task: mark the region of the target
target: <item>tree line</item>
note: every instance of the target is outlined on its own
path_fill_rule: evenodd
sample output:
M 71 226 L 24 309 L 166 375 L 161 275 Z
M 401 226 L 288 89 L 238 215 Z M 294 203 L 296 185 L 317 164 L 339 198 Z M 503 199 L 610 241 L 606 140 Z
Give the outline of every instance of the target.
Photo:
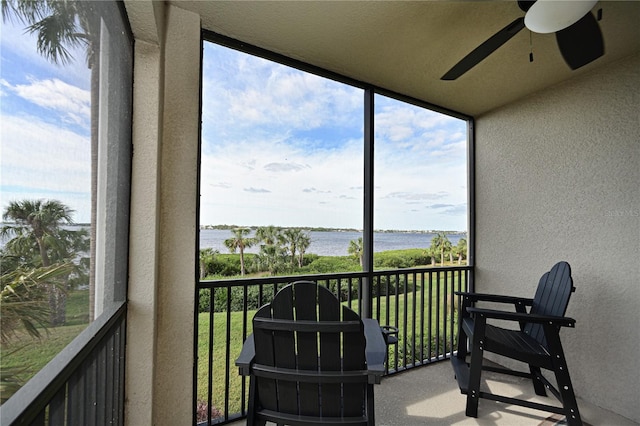
M 224 241 L 224 245 L 233 253 L 239 252 L 240 262 L 240 275 L 244 276 L 247 269 L 245 258 L 245 249 L 258 245 L 260 249 L 258 254 L 252 258 L 254 270 L 266 271 L 273 275 L 297 267 L 302 268 L 306 251 L 311 243 L 310 231 L 299 228 L 284 228 L 272 226 L 258 227 L 254 236 L 250 236 L 252 229 L 244 227 L 239 227 L 231 230 L 232 236 Z M 216 250 L 208 248 L 200 250 L 200 273 L 201 279 L 214 272 L 213 267 L 215 255 L 220 253 Z
M 436 236 L 432 238 L 430 247 L 424 250 L 423 254 L 425 258 L 429 258 L 432 266 L 435 266 L 437 259 L 440 259 L 441 266 L 444 266 L 445 258 L 447 255 L 451 264 L 454 264 L 454 257 L 460 265 L 467 256 L 467 243 L 466 239 L 462 238 L 458 241 L 458 244 L 454 246 L 448 238 L 445 232 L 437 232 Z M 359 261 L 361 268 L 363 265 L 363 257 L 364 253 L 363 242 L 363 238 L 361 237 L 356 240 L 351 240 L 348 249 L 348 254 Z
M 315 268 L 307 269 L 315 265 L 321 268 L 322 259 L 334 258 L 330 256 L 322 257 L 305 253 L 311 243 L 310 230 L 298 228 L 284 228 L 273 226 L 257 227 L 254 236 L 250 227 L 240 227 L 229 229 L 233 236 L 223 241 L 230 253 L 240 254 L 234 261 L 221 256 L 219 251 L 208 248 L 200 249 L 200 280 L 212 275 L 231 276 L 244 275 L 249 271 L 256 273 L 264 272 L 273 275 L 293 272 L 305 268 L 304 273 L 317 273 L 336 272 L 338 270 L 325 270 L 319 271 Z M 467 240 L 461 237 L 456 246 L 452 244 L 445 232 L 439 232 L 432 238 L 430 246 L 418 254 L 407 254 L 403 261 L 378 254 L 379 259 L 374 262 L 376 267 L 410 267 L 424 265 L 429 263 L 434 267 L 439 260 L 441 266 L 445 266 L 445 262 L 462 264 L 467 255 Z M 335 257 L 343 259 L 350 258 L 349 263 L 354 262 L 352 267 L 347 266 L 348 271 L 362 268 L 364 250 L 362 237 L 350 241 L 347 249 L 348 257 Z M 260 249 L 258 254 L 247 255 L 244 250 L 259 245 Z M 345 265 L 341 262 L 339 271 L 344 272 Z

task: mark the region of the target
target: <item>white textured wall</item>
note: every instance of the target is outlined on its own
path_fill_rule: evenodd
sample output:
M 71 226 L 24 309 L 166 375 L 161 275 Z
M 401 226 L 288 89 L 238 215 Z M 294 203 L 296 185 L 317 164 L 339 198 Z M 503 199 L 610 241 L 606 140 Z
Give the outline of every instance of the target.
M 163 132 L 161 153 L 160 196 L 159 273 L 157 291 L 157 318 L 156 367 L 154 373 L 154 425 L 178 425 L 191 423 L 192 415 L 193 387 L 193 330 L 196 276 L 196 249 L 197 245 L 196 212 L 197 200 L 200 79 L 200 20 L 198 15 L 173 7 L 168 7 L 166 26 Z
M 155 364 L 158 266 L 159 218 L 159 159 L 162 136 L 161 125 L 162 97 L 162 57 L 158 45 L 137 41 L 135 47 L 134 104 L 133 130 L 134 156 L 132 160 L 131 223 L 130 229 L 127 340 L 125 386 L 126 399 L 125 412 L 126 425 L 152 425 L 153 375 Z
M 191 423 L 193 406 L 193 334 L 197 231 L 196 226 L 198 145 L 199 136 L 200 20 L 198 15 L 161 3 L 130 1 L 126 4 L 136 39 L 135 54 L 132 196 L 130 248 L 129 308 L 127 322 L 126 397 L 126 425 L 186 425 Z M 148 25 L 151 19 L 156 19 L 156 26 Z M 141 28 L 136 22 L 146 23 Z
M 476 257 L 478 291 L 532 296 L 539 277 L 557 261 L 566 260 L 571 264 L 576 291 L 569 304 L 568 314 L 577 320 L 577 329 L 565 329 L 561 334 L 577 396 L 640 423 L 640 383 L 637 366 L 640 349 L 640 54 L 619 62 L 477 118 L 476 124 L 477 214 Z

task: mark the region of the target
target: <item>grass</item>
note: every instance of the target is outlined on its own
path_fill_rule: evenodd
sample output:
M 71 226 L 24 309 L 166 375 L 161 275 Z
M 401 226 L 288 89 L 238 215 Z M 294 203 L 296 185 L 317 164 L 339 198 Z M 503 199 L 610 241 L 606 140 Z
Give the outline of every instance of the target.
M 240 352 L 244 340 L 243 335 L 243 324 L 245 316 L 242 312 L 232 312 L 228 313 L 217 313 L 213 314 L 214 328 L 213 359 L 213 370 L 215 374 L 211 383 L 213 400 L 211 405 L 223 412 L 234 413 L 240 411 L 242 391 L 242 378 L 238 373 L 234 363 Z M 210 316 L 206 313 L 199 314 L 198 359 L 197 382 L 198 383 L 197 398 L 206 402 L 208 389 L 209 377 L 208 359 L 209 349 L 209 336 Z M 251 333 L 251 326 L 250 319 L 254 316 L 255 310 L 247 312 L 246 321 L 248 329 L 247 334 Z M 229 354 L 226 353 L 227 325 L 227 319 L 229 319 Z M 229 391 L 229 406 L 225 407 L 224 402 L 225 386 Z M 226 387 L 227 375 L 228 370 L 228 385 Z
M 89 299 L 88 290 L 70 291 L 67 301 L 67 323 L 63 326 L 50 328 L 41 330 L 42 337 L 38 339 L 31 337 L 25 333 L 19 333 L 17 338 L 7 344 L 3 344 L 0 348 L 0 358 L 2 370 L 11 370 L 19 372 L 16 376 L 21 384 L 25 383 L 39 371 L 65 347 L 88 325 L 88 317 Z
M 219 312 L 212 315 L 205 313 L 199 314 L 198 341 L 197 399 L 206 402 L 209 383 L 209 336 L 211 319 L 213 322 L 214 341 L 212 346 L 213 362 L 211 386 L 212 386 L 212 406 L 221 412 L 234 413 L 240 412 L 242 403 L 242 378 L 238 373 L 234 363 L 240 352 L 245 335 L 251 333 L 251 320 L 255 312 L 255 308 L 244 314 L 240 312 Z M 401 337 L 406 329 L 407 337 L 424 335 L 424 349 L 422 355 L 426 357 L 435 356 L 435 336 L 440 335 L 440 355 L 448 349 L 442 337 L 446 328 L 447 341 L 451 335 L 450 329 L 456 330 L 456 324 L 452 322 L 450 308 L 447 312 L 449 319 L 445 320 L 443 305 L 445 301 L 441 292 L 439 297 L 434 288 L 431 294 L 431 313 L 426 312 L 421 323 L 419 309 L 423 286 L 419 275 L 414 282 L 411 275 L 407 284 L 409 288 L 415 287 L 415 291 L 410 291 L 406 294 L 392 295 L 388 298 L 384 296 L 380 298 L 380 324 L 399 327 Z M 408 364 L 420 358 L 420 341 L 406 343 L 401 340 L 397 347 L 390 348 L 389 361 L 390 369 L 402 365 L 403 355 Z M 452 282 L 457 282 L 459 272 L 455 272 L 454 279 L 450 276 L 447 282 L 447 296 L 452 293 Z M 442 293 L 445 287 L 444 280 L 441 276 L 439 285 Z M 228 406 L 225 406 L 225 388 L 229 393 Z M 377 316 L 377 302 L 375 299 L 373 317 Z M 428 290 L 425 294 L 425 303 L 428 310 Z M 248 392 L 248 381 L 245 386 L 245 392 Z M 353 303 L 353 308 L 357 309 L 357 303 Z M 227 335 L 229 342 L 227 354 Z M 432 337 L 430 342 L 428 338 L 430 333 Z M 436 323 L 441 326 L 436 330 Z

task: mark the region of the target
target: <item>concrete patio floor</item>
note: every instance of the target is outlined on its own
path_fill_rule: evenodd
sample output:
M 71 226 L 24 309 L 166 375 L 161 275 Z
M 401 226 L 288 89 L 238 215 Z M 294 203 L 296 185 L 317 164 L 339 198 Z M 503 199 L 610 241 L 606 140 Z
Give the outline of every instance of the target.
M 411 370 L 385 379 L 375 388 L 376 402 L 376 424 L 382 426 L 443 425 L 512 426 L 542 426 L 561 425 L 566 423 L 548 419 L 558 415 L 511 405 L 507 405 L 484 399 L 480 400 L 478 418 L 469 418 L 464 415 L 466 398 L 459 391 L 450 362 L 444 361 L 432 365 Z M 519 378 L 487 372 L 483 374 L 483 388 L 493 392 L 543 403 L 552 404 L 556 402 L 554 397 L 545 398 L 536 396 L 529 382 Z M 633 426 L 638 424 L 615 414 L 578 399 L 579 408 L 585 426 Z M 245 421 L 236 421 L 232 426 L 245 426 Z

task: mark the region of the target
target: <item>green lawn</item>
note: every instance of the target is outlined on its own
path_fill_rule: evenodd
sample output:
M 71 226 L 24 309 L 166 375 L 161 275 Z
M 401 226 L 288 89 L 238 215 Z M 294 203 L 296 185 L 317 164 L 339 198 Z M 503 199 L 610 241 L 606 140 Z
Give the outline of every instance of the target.
M 1 369 L 20 372 L 17 377 L 23 385 L 39 371 L 65 347 L 88 325 L 88 311 L 89 303 L 88 290 L 70 292 L 67 301 L 67 322 L 64 326 L 47 328 L 47 330 L 41 330 L 41 339 L 32 338 L 25 333 L 19 333 L 18 337 L 7 344 L 3 344 L 0 348 Z

